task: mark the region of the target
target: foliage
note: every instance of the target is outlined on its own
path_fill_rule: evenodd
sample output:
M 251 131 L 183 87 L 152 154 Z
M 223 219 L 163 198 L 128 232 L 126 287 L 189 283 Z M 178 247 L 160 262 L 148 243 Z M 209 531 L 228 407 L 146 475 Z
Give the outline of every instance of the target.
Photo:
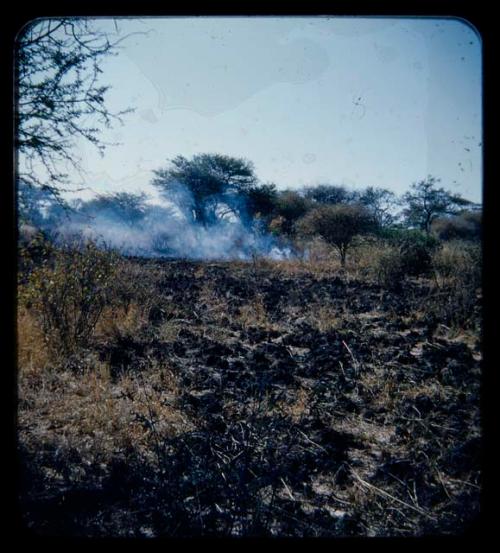
M 197 154 L 190 160 L 182 156 L 178 156 L 172 160 L 169 167 L 153 171 L 155 176 L 152 182 L 168 199 L 173 201 L 182 212 L 192 221 L 207 226 L 215 224 L 220 218 L 229 213 L 235 213 L 239 215 L 244 207 L 240 197 L 253 188 L 257 182 L 252 163 L 247 160 L 219 154 Z
M 452 194 L 441 188 L 436 188 L 436 184 L 441 180 L 429 175 L 427 179 L 413 184 L 410 191 L 405 194 L 402 199 L 406 206 L 403 212 L 403 215 L 408 226 L 422 230 L 429 234 L 431 229 L 432 222 L 438 217 L 447 214 L 454 214 L 462 208 L 471 204 L 471 202 L 456 194 Z
M 40 320 L 47 343 L 54 353 L 70 354 L 87 344 L 109 298 L 113 284 L 116 256 L 110 252 L 100 250 L 91 241 L 83 244 L 69 244 L 62 247 L 54 247 L 46 242 L 41 263 L 32 266 L 27 282 L 19 287 L 19 300 L 21 305 L 34 310 Z
M 304 197 L 317 204 L 329 204 L 350 203 L 354 202 L 359 198 L 356 192 L 349 191 L 345 186 L 339 185 L 321 184 L 314 186 L 306 187 L 304 190 Z
M 345 266 L 346 256 L 348 249 L 352 242 L 355 236 L 372 232 L 377 227 L 373 217 L 366 208 L 360 205 L 341 205 L 327 205 L 315 208 L 308 213 L 297 223 L 297 227 L 302 235 L 317 235 L 324 239 L 326 242 L 335 246 L 339 252 L 342 266 Z
M 17 197 L 18 201 L 18 219 L 20 224 L 28 224 L 37 227 L 41 227 L 44 222 L 43 210 L 49 207 L 53 202 L 53 196 L 47 189 L 36 187 L 22 179 L 18 183 L 18 193 Z
M 394 211 L 397 204 L 396 195 L 389 190 L 381 188 L 368 187 L 359 194 L 359 203 L 365 206 L 372 214 L 380 228 L 387 227 L 395 223 L 396 221 L 396 217 Z
M 382 231 L 381 236 L 391 246 L 397 251 L 398 261 L 394 261 L 395 266 L 398 262 L 403 275 L 416 276 L 429 274 L 432 264 L 432 254 L 439 245 L 439 241 L 433 236 L 419 230 L 413 229 L 390 228 Z
M 138 194 L 123 192 L 111 193 L 113 194 L 100 195 L 96 198 L 83 203 L 79 211 L 81 214 L 88 214 L 92 216 L 103 214 L 107 217 L 116 218 L 132 227 L 144 218 L 147 210 L 145 203 L 147 197 L 145 193 Z
M 16 145 L 22 163 L 18 177 L 35 186 L 41 186 L 59 199 L 60 187 L 68 182 L 67 175 L 60 169 L 67 165 L 81 170 L 80 161 L 73 149 L 76 140 L 81 138 L 91 143 L 102 153 L 107 145 L 99 138 L 100 128 L 110 126 L 129 110 L 112 114 L 105 105 L 105 97 L 109 87 L 99 84 L 100 65 L 105 58 L 115 52 L 120 41 L 111 42 L 107 34 L 96 29 L 91 20 L 81 18 L 38 19 L 24 28 L 17 41 L 17 61 L 16 84 L 17 97 L 16 130 Z
M 387 189 L 370 187 L 360 191 L 349 190 L 345 186 L 341 185 L 320 184 L 315 186 L 305 187 L 303 196 L 315 204 L 325 204 L 329 205 L 342 204 L 360 204 L 366 207 L 371 213 L 376 220 L 379 226 L 388 226 L 394 223 L 396 219 L 394 212 L 397 204 L 396 195 Z
M 278 193 L 276 189 L 276 185 L 272 183 L 268 183 L 254 186 L 245 192 L 246 208 L 248 218 L 255 218 L 257 215 L 262 218 L 269 218 L 276 210 L 278 199 Z
M 467 210 L 455 216 L 439 218 L 433 221 L 431 228 L 433 232 L 437 235 L 440 240 L 446 241 L 459 239 L 477 241 L 481 239 L 482 216 L 481 212 Z
M 397 247 L 389 246 L 378 255 L 374 264 L 374 271 L 379 284 L 389 289 L 400 290 L 406 276 L 405 274 L 403 258 Z
M 478 291 L 481 287 L 482 275 L 482 258 L 480 245 L 456 240 L 447 242 L 432 255 L 432 267 L 436 288 L 427 308 L 428 316 L 445 324 L 457 328 L 466 328 L 474 325 L 477 318 L 476 307 L 478 303 Z
M 276 214 L 276 223 L 274 226 L 275 230 L 279 228 L 280 232 L 286 235 L 293 235 L 295 231 L 295 224 L 301 217 L 305 215 L 310 208 L 311 204 L 309 200 L 297 192 L 289 190 L 285 190 L 280 193 L 277 201 Z M 279 220 L 279 226 L 276 224 Z

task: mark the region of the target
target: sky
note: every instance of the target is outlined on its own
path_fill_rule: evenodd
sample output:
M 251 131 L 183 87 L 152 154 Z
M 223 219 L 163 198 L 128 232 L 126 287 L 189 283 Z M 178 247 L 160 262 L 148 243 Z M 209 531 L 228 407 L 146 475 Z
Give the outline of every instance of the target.
M 134 33 L 123 41 L 118 55 L 103 62 L 102 84 L 110 84 L 106 103 L 113 112 L 133 106 L 134 112 L 124 117 L 124 124 L 102 134 L 102 139 L 120 144 L 108 148 L 102 159 L 91 145 L 80 140 L 76 145 L 86 173 L 74 176 L 75 185 L 89 188 L 79 196 L 118 191 L 158 193 L 150 184 L 154 169 L 168 167 L 169 160 L 180 154 L 189 158 L 198 153 L 220 153 L 252 160 L 260 182 L 274 182 L 279 189 L 293 189 L 321 183 L 342 184 L 357 190 L 369 186 L 383 187 L 402 195 L 414 183 L 432 175 L 441 179 L 440 185 L 477 203 L 482 201 L 482 65 L 480 36 L 466 22 L 454 19 L 404 18 L 286 17 L 172 17 L 139 19 L 97 20 L 94 24 L 121 36 Z

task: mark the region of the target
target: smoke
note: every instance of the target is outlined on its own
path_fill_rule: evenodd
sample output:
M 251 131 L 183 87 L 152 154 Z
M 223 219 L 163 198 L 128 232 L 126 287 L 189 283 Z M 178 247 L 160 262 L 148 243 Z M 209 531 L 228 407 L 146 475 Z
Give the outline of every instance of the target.
M 47 230 L 57 241 L 66 241 L 77 237 L 92 240 L 100 246 L 119 250 L 123 255 L 158 258 L 181 258 L 197 260 L 248 260 L 255 256 L 268 257 L 277 260 L 286 259 L 292 256 L 291 248 L 279 243 L 278 239 L 265 231 L 264 226 L 254 219 L 240 216 L 245 210 L 242 204 L 225 216 L 218 217 L 209 225 L 205 226 L 193 220 L 192 214 L 184 207 L 190 205 L 188 190 L 177 190 L 177 196 L 182 195 L 182 205 L 172 203 L 165 205 L 145 205 L 141 216 L 131 220 L 126 211 L 110 208 L 95 208 L 90 201 L 81 208 L 67 213 L 56 222 L 52 221 Z M 220 211 L 224 212 L 224 205 L 222 197 L 219 202 Z

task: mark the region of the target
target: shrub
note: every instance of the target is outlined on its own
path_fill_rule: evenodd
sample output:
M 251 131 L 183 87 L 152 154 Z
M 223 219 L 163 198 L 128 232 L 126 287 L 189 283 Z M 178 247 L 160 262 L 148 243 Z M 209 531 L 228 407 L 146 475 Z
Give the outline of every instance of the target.
M 432 223 L 432 231 L 442 240 L 448 241 L 451 240 L 466 240 L 477 241 L 481 239 L 481 212 L 466 211 L 457 216 L 437 219 Z
M 400 269 L 404 275 L 413 276 L 417 276 L 430 275 L 432 268 L 432 256 L 440 242 L 434 237 L 418 230 L 395 229 L 391 229 L 383 232 L 382 238 L 385 238 L 389 245 L 397 249 L 400 259 L 398 262 L 400 265 Z
M 477 315 L 478 295 L 478 290 L 481 286 L 482 265 L 481 258 L 481 248 L 477 245 L 459 241 L 447 243 L 433 254 L 432 260 L 435 282 L 435 290 L 426 310 L 428 314 L 444 324 L 455 327 L 467 327 L 473 325 Z
M 387 288 L 400 288 L 406 275 L 402 256 L 398 249 L 395 247 L 388 246 L 376 259 L 374 268 L 376 277 L 380 285 L 381 285 Z
M 41 323 L 46 341 L 52 353 L 69 354 L 86 345 L 90 338 L 106 304 L 109 300 L 112 287 L 116 256 L 110 252 L 100 250 L 91 241 L 84 244 L 68 244 L 58 248 L 46 245 L 46 254 L 41 262 L 32 268 L 26 283 L 20 286 L 19 295 L 20 304 L 34 310 Z
M 18 277 L 19 283 L 25 283 L 30 274 L 35 266 L 40 264 L 47 256 L 50 250 L 50 245 L 44 233 L 34 227 L 27 225 L 21 225 L 19 229 L 18 244 Z

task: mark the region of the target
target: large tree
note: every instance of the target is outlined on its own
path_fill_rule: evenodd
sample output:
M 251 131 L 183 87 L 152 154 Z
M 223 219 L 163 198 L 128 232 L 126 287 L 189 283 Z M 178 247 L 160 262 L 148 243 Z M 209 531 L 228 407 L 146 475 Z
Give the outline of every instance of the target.
M 461 197 L 460 195 L 451 193 L 442 188 L 437 188 L 436 185 L 441 180 L 429 175 L 426 179 L 413 184 L 410 191 L 405 194 L 402 199 L 405 206 L 403 211 L 403 215 L 408 226 L 421 229 L 430 235 L 432 222 L 437 218 L 442 216 L 456 214 L 465 207 L 473 205 L 471 202 Z
M 118 121 L 127 110 L 112 114 L 106 105 L 105 99 L 108 88 L 99 82 L 102 62 L 107 56 L 117 53 L 118 44 L 124 39 L 111 40 L 108 33 L 98 30 L 96 20 L 80 18 L 36 19 L 24 28 L 17 39 L 16 60 L 16 93 L 17 99 L 16 122 L 16 146 L 18 154 L 18 178 L 31 186 L 42 187 L 58 197 L 60 191 L 69 183 L 67 170 L 71 168 L 81 170 L 80 160 L 74 149 L 76 139 L 82 138 L 91 143 L 102 153 L 106 145 L 100 138 L 100 131 Z
M 218 154 L 207 154 L 196 154 L 190 159 L 180 155 L 172 159 L 168 167 L 154 171 L 155 176 L 152 182 L 166 198 L 173 202 L 183 213 L 189 219 L 204 226 L 213 225 L 228 214 L 232 213 L 240 217 L 246 212 L 246 204 L 245 195 L 258 184 L 253 165 L 249 160 Z

